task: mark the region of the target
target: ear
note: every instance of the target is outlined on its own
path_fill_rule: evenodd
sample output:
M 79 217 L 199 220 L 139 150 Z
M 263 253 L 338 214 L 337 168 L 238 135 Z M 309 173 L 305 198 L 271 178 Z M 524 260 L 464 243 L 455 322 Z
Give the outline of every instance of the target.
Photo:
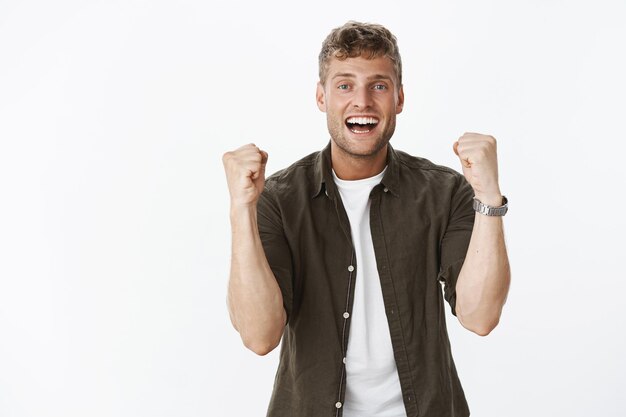
M 404 95 L 403 86 L 401 85 L 399 89 L 398 94 L 396 106 L 396 114 L 398 114 L 402 112 L 404 103 Z
M 323 112 L 326 112 L 326 108 L 325 97 L 324 87 L 321 82 L 318 82 L 317 86 L 316 95 L 316 100 L 318 108 Z

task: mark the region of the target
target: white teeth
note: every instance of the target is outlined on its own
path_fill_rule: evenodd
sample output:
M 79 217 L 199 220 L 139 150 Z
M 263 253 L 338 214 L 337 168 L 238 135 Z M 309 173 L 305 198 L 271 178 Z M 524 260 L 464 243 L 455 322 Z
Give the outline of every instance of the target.
M 357 130 L 351 129 L 351 133 L 352 132 L 356 134 L 361 134 L 368 133 L 371 131 L 369 130 Z
M 376 124 L 378 123 L 378 119 L 371 117 L 351 117 L 347 119 L 347 123 L 358 124 L 364 125 L 367 124 Z

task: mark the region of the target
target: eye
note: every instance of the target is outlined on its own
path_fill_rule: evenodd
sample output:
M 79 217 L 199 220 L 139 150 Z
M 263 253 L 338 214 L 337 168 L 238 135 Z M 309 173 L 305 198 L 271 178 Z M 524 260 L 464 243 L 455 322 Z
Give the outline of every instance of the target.
M 343 84 L 338 85 L 337 88 L 341 90 L 347 90 L 349 88 L 348 84 L 343 83 Z
M 388 87 L 384 84 L 377 84 L 372 87 L 376 90 L 386 90 L 387 88 Z

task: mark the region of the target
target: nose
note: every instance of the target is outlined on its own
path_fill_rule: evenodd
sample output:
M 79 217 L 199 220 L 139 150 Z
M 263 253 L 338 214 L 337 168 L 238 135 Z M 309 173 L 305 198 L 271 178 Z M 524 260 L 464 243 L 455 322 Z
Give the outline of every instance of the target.
M 353 103 L 352 103 L 355 108 L 364 109 L 369 108 L 372 104 L 372 91 L 365 87 L 361 87 L 356 90 L 353 97 Z

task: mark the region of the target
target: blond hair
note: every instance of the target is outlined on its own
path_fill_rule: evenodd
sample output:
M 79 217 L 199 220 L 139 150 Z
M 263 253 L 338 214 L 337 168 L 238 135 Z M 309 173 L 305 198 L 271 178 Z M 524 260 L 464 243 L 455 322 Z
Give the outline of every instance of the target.
M 319 76 L 321 84 L 325 84 L 329 62 L 332 57 L 341 60 L 349 58 L 361 57 L 371 59 L 386 56 L 393 62 L 399 85 L 402 85 L 402 66 L 396 37 L 386 28 L 378 24 L 350 21 L 345 24 L 332 30 L 323 42 L 321 51 L 319 55 Z

